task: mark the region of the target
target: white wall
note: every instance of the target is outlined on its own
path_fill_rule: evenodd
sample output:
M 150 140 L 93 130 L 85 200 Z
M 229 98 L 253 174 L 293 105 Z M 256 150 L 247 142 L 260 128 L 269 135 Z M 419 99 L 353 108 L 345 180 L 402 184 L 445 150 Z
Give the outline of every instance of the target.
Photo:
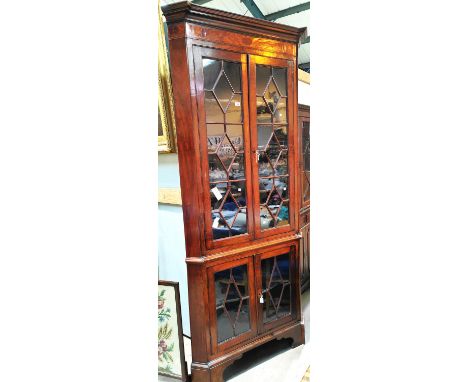
M 183 221 L 182 208 L 177 206 L 163 205 L 159 205 L 158 214 L 159 225 L 158 226 L 158 264 L 159 278 L 165 280 L 178 281 L 180 289 L 181 308 L 183 328 L 184 334 L 190 335 L 190 328 L 188 304 L 188 293 L 187 274 L 185 260 L 185 245 Z
M 298 84 L 298 103 L 301 104 L 308 105 L 310 106 L 311 93 L 311 89 L 310 85 L 304 82 L 299 81 Z
M 179 173 L 178 158 L 177 154 L 158 154 L 158 186 L 166 188 L 173 188 L 180 187 L 180 178 Z
M 190 335 L 188 300 L 188 291 L 187 276 L 185 260 L 185 244 L 183 223 L 182 208 L 178 206 L 164 205 L 160 204 L 158 210 L 158 256 L 159 266 L 158 264 L 159 278 L 161 279 L 179 282 L 181 302 L 183 329 L 185 334 Z M 171 188 L 180 187 L 180 180 L 177 154 L 158 154 L 158 183 L 159 187 Z M 310 85 L 299 81 L 298 92 L 298 101 L 302 104 L 310 105 Z
M 180 206 L 166 205 L 159 204 L 158 209 L 158 275 L 160 279 L 179 282 L 181 305 L 182 321 L 184 334 L 190 335 L 190 328 L 188 302 L 188 291 L 187 276 L 185 260 L 185 244 L 182 209 Z M 176 188 L 180 187 L 180 180 L 177 154 L 158 154 L 158 187 Z

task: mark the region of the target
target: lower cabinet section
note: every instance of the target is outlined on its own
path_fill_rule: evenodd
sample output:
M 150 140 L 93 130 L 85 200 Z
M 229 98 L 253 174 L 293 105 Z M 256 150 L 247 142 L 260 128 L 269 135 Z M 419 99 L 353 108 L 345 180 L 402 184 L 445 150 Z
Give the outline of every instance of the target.
M 295 242 L 286 246 L 262 249 L 257 251 L 240 254 L 242 258 L 228 261 L 208 267 L 208 299 L 210 307 L 210 333 L 212 354 L 228 351 L 233 347 L 252 339 L 300 317 L 298 258 L 298 246 Z

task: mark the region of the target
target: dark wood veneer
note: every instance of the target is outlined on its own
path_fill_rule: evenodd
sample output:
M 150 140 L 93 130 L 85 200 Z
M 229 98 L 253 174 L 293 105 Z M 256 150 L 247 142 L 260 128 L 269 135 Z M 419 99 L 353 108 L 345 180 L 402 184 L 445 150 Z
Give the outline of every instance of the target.
M 299 169 L 299 138 L 297 122 L 297 46 L 305 30 L 198 6 L 186 1 L 162 7 L 169 30 L 169 46 L 176 121 L 179 164 L 184 222 L 189 293 L 190 320 L 192 339 L 192 382 L 223 382 L 223 371 L 245 352 L 273 339 L 292 338 L 294 346 L 304 343 L 304 328 L 301 322 L 299 242 L 300 238 L 299 213 L 301 207 Z M 246 234 L 215 240 L 212 230 L 211 204 L 209 190 L 209 174 L 203 69 L 202 57 L 241 63 L 243 126 L 247 219 Z M 287 68 L 287 98 L 289 201 L 287 224 L 265 230 L 261 229 L 258 176 L 256 157 L 257 139 L 256 64 Z M 240 264 L 247 264 L 250 302 L 250 330 L 218 344 L 214 284 L 214 275 L 218 271 L 232 268 Z M 291 291 L 290 314 L 264 324 L 259 294 L 262 290 L 261 260 L 289 252 L 289 266 Z M 277 214 L 281 211 L 281 203 L 276 203 Z
M 224 31 L 232 31 L 238 33 L 251 35 L 257 37 L 261 36 L 271 39 L 275 39 L 285 41 L 296 44 L 301 40 L 305 39 L 306 28 L 297 28 L 254 18 L 239 15 L 194 4 L 189 1 L 182 1 L 182 2 L 171 4 L 161 8 L 168 24 L 173 24 L 182 21 L 197 25 L 206 25 L 211 27 L 215 27 Z

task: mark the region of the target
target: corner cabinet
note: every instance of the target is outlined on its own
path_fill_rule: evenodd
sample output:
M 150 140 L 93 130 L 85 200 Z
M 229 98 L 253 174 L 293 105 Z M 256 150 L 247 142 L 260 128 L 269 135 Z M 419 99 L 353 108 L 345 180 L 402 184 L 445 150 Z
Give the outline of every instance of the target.
M 250 349 L 273 339 L 292 338 L 293 347 L 304 343 L 304 329 L 301 320 L 300 291 L 300 243 L 299 212 L 302 202 L 299 167 L 300 147 L 298 126 L 297 83 L 297 53 L 298 43 L 305 30 L 202 7 L 189 2 L 183 2 L 162 7 L 168 25 L 171 71 L 174 98 L 186 248 L 192 345 L 192 382 L 222 382 L 224 369 Z

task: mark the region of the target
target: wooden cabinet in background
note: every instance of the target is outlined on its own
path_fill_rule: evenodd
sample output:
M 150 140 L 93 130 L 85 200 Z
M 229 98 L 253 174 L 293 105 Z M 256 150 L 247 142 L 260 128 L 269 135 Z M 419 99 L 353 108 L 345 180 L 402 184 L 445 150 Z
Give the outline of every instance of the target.
M 306 105 L 299 105 L 299 113 L 298 124 L 300 143 L 300 153 L 299 168 L 301 187 L 300 185 L 301 195 L 300 220 L 300 228 L 302 235 L 300 243 L 300 260 L 301 290 L 304 291 L 309 287 L 310 273 L 310 107 Z
M 299 161 L 300 156 L 297 97 L 297 55 L 298 43 L 305 30 L 198 6 L 190 2 L 181 2 L 162 7 L 168 27 L 170 57 L 174 99 L 185 236 L 193 362 L 191 368 L 193 382 L 223 382 L 223 371 L 245 352 L 273 339 L 292 338 L 294 346 L 304 343 L 304 328 L 301 321 L 300 286 L 300 238 L 299 213 L 303 200 Z

